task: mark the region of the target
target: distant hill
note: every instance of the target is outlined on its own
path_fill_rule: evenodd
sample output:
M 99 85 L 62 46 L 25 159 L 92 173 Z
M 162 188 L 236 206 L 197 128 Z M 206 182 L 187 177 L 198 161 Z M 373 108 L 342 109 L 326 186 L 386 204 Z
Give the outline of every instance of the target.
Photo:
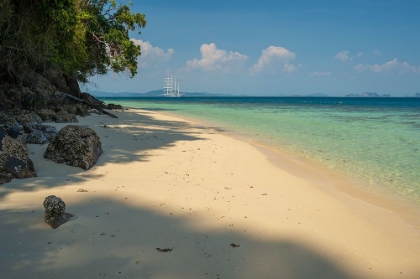
M 330 97 L 329 95 L 322 93 L 314 93 L 306 95 L 306 97 Z
M 388 94 L 386 94 L 380 95 L 375 92 L 365 92 L 359 95 L 360 94 L 350 94 L 344 96 L 346 97 L 392 97 Z
M 163 94 L 163 90 L 153 90 L 145 93 L 127 92 L 120 92 L 116 93 L 114 92 L 92 91 L 88 92 L 92 95 L 96 97 L 163 97 L 162 94 Z M 232 96 L 234 95 L 224 94 L 215 93 L 201 92 L 185 92 L 185 97 L 197 97 L 226 96 Z

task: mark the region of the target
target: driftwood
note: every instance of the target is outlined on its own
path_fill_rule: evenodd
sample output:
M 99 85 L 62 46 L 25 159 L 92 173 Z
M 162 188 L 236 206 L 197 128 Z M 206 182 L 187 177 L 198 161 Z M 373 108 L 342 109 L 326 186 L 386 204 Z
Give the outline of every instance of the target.
M 109 116 L 114 118 L 118 118 L 117 116 L 109 112 L 98 106 L 84 100 L 78 98 L 69 94 L 62 92 L 60 93 L 64 94 L 67 97 L 78 102 L 85 104 L 92 108 L 94 108 L 103 113 Z

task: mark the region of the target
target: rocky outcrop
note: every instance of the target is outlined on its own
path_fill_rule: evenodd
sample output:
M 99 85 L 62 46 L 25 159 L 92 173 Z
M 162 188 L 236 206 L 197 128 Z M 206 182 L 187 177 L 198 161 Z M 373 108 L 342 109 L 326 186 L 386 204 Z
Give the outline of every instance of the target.
M 27 135 L 26 139 L 26 143 L 37 144 L 44 144 L 51 141 L 56 135 L 57 134 L 57 130 L 55 127 L 46 125 L 39 124 L 31 125 L 25 124 L 27 125 L 23 125 L 24 130 Z
M 14 178 L 25 178 L 36 177 L 33 162 L 29 159 L 28 152 L 26 145 L 19 141 L 10 137 L 4 129 L 0 127 L 0 184 L 8 182 Z
M 76 117 L 76 115 L 69 113 L 68 112 L 64 110 L 61 110 L 57 112 L 55 118 L 55 122 L 60 123 L 77 123 L 78 121 Z
M 21 114 L 15 115 L 15 119 L 21 124 L 35 125 L 38 124 L 42 123 L 42 118 L 34 112 L 22 110 L 22 111 L 18 112 Z
M 44 153 L 44 157 L 58 163 L 64 163 L 72 166 L 79 167 L 86 170 L 92 167 L 92 165 L 96 163 L 102 153 L 103 153 L 100 140 L 95 131 L 87 127 L 83 126 L 68 125 L 60 130 L 48 146 L 46 152 Z
M 37 110 L 37 114 L 41 117 L 43 121 L 47 122 L 68 123 L 77 123 L 78 121 L 76 117 L 76 115 L 86 116 L 90 114 L 87 107 L 83 105 L 79 104 L 75 104 L 73 105 L 68 105 L 64 106 L 56 111 L 55 111 L 51 109 L 45 109 Z
M 22 125 L 17 121 L 15 117 L 10 114 L 6 114 L 5 112 L 0 111 L 0 128 L 2 128 L 6 131 L 9 136 L 15 139 L 16 139 L 23 135 L 24 133 Z
M 51 67 L 42 73 L 42 76 L 46 78 L 50 83 L 60 91 L 74 96 L 80 98 L 81 91 L 77 80 L 76 77 L 66 74 L 57 67 L 53 65 Z
M 120 105 L 116 105 L 118 104 L 109 103 L 111 104 L 107 104 L 106 109 L 115 110 L 121 110 L 124 108 Z

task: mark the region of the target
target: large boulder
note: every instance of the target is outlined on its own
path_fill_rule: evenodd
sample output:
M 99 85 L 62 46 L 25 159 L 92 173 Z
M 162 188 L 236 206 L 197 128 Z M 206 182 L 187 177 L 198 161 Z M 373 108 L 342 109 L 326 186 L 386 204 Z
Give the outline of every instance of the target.
M 103 153 L 100 140 L 95 131 L 85 126 L 68 125 L 61 129 L 47 147 L 44 157 L 58 163 L 64 163 L 72 166 L 79 167 L 86 170 L 96 163 L 102 153 Z
M 10 137 L 7 133 L 5 129 L 0 128 L 0 184 L 8 182 L 14 178 L 27 178 L 36 177 L 33 162 L 29 158 L 29 154 L 26 145 L 17 140 Z

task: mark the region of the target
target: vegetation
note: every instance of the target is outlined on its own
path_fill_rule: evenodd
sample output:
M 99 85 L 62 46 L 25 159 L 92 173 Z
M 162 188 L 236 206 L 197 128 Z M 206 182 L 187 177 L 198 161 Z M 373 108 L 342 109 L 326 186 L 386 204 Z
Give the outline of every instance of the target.
M 132 78 L 136 74 L 137 66 L 137 58 L 140 53 L 140 47 L 134 44 L 129 37 L 129 32 L 146 26 L 145 14 L 131 12 L 130 7 L 132 3 L 118 3 L 114 0 L 0 0 L 0 81 L 11 77 L 17 79 L 29 71 L 34 71 L 40 73 L 54 66 L 60 68 L 64 73 L 75 77 L 82 82 L 87 82 L 90 76 L 97 74 L 105 74 L 109 69 L 118 72 L 127 71 Z

